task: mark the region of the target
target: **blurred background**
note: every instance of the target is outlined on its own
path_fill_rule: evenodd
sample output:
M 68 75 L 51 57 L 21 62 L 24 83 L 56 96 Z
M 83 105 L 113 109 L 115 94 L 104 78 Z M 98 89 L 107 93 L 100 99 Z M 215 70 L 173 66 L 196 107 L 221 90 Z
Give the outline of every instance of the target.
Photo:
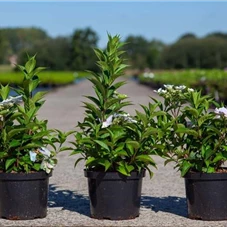
M 204 94 L 211 94 L 218 101 L 227 102 L 227 29 L 226 25 L 227 17 L 226 11 L 227 7 L 227 2 L 212 1 L 208 2 L 181 1 L 175 2 L 157 2 L 153 1 L 147 2 L 93 2 L 81 2 L 77 1 L 71 2 L 52 1 L 48 2 L 2 2 L 0 4 L 0 83 L 20 84 L 22 77 L 17 71 L 15 64 L 24 64 L 27 59 L 27 54 L 32 55 L 37 54 L 37 65 L 46 66 L 47 70 L 41 74 L 42 86 L 49 89 L 53 87 L 76 83 L 90 75 L 85 70 L 97 71 L 96 58 L 92 49 L 96 47 L 105 49 L 108 32 L 112 35 L 119 34 L 122 41 L 128 44 L 124 47 L 126 60 L 130 67 L 125 74 L 137 82 L 156 89 L 164 84 L 186 85 L 190 87 L 201 89 Z

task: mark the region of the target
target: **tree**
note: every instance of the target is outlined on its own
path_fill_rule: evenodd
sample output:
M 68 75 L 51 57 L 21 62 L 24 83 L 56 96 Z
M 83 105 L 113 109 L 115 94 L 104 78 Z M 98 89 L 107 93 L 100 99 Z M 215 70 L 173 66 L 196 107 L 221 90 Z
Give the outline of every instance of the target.
M 129 59 L 129 64 L 130 64 L 132 68 L 136 68 L 143 69 L 147 67 L 148 67 L 147 57 L 149 52 L 149 43 L 146 39 L 141 36 L 128 36 L 125 41 L 127 45 L 126 45 L 124 50 L 125 50 Z
M 9 41 L 3 37 L 2 32 L 0 29 L 0 64 L 7 64 L 8 62 L 8 58 L 12 51 L 11 50 Z
M 166 45 L 162 42 L 158 40 L 152 40 L 149 44 L 149 46 L 147 58 L 148 67 L 150 68 L 154 68 L 155 69 L 160 68 L 160 65 L 161 53 L 163 50 L 165 46 Z
M 13 54 L 16 54 L 23 49 L 32 47 L 37 41 L 44 41 L 44 40 L 49 38 L 45 31 L 41 29 L 32 27 L 34 28 L 9 28 L 1 29 L 1 36 L 5 39 L 9 41 L 11 50 Z
M 97 70 L 97 67 L 95 63 L 96 59 L 93 49 L 97 47 L 98 37 L 95 31 L 94 32 L 91 28 L 87 28 L 85 29 L 79 29 L 74 32 L 71 39 L 71 48 L 70 46 L 71 54 L 71 68 L 75 70 Z
M 175 68 L 179 69 L 190 68 L 222 68 L 226 67 L 227 63 L 227 39 L 223 38 L 224 34 L 220 35 L 215 35 L 210 35 L 204 38 L 199 39 L 194 37 L 189 37 L 188 35 L 182 36 L 183 38 L 180 39 L 175 43 L 171 45 L 164 49 L 161 55 L 161 64 L 163 68 L 169 68 L 167 69 Z
M 192 33 L 187 33 L 183 35 L 178 39 L 178 41 L 186 39 L 197 39 L 196 35 Z
M 217 38 L 220 38 L 227 39 L 227 34 L 220 32 L 214 32 L 209 34 L 204 38 L 208 38 L 212 37 L 215 38 L 213 37 Z
M 20 64 L 22 64 L 26 61 L 27 57 L 26 56 L 26 52 L 31 56 L 37 54 L 36 58 L 40 65 L 48 67 L 49 70 L 69 70 L 70 68 L 70 42 L 69 38 L 65 37 L 56 37 L 58 38 L 48 39 L 44 41 L 37 42 L 35 45 L 30 48 L 25 49 L 19 53 Z

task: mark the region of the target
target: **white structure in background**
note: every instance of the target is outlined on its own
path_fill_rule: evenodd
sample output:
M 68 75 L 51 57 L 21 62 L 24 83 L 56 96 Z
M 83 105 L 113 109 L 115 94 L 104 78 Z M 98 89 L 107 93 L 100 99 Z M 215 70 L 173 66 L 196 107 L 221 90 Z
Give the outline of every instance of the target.
M 143 76 L 145 78 L 150 78 L 150 79 L 154 78 L 155 74 L 154 76 L 154 73 L 151 72 L 150 69 L 146 68 L 144 71 Z
M 18 58 L 17 55 L 12 55 L 9 57 L 9 61 L 12 68 L 15 68 L 17 63 Z

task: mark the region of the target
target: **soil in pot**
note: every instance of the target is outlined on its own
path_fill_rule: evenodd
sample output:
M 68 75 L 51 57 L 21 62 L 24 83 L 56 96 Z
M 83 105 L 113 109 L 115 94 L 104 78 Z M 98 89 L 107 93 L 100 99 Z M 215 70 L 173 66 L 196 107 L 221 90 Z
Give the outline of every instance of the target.
M 92 218 L 100 219 L 121 220 L 133 219 L 139 216 L 140 204 L 141 196 L 142 180 L 145 175 L 145 170 L 140 173 L 136 172 L 132 172 L 130 176 L 127 177 L 117 172 L 106 172 L 86 171 L 85 169 L 85 175 L 88 179 L 88 183 L 90 202 L 90 209 Z
M 47 174 L 44 172 L 37 172 L 35 173 L 0 173 L 0 217 L 12 220 L 27 220 L 37 218 L 42 218 L 46 217 L 47 213 L 48 192 L 49 182 L 49 177 L 53 174 Z

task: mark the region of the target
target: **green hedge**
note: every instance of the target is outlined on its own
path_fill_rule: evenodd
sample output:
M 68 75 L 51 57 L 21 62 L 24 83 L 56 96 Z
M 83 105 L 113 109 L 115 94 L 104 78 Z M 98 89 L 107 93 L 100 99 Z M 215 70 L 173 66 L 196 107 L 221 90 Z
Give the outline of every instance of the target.
M 155 89 L 163 86 L 163 84 L 184 85 L 201 90 L 205 94 L 209 94 L 213 96 L 218 101 L 222 101 L 227 102 L 227 71 L 221 70 L 211 69 L 213 70 L 193 70 L 173 71 L 169 71 L 155 72 L 152 74 L 143 74 L 139 75 L 138 79 L 140 83 L 145 84 Z
M 67 84 L 74 83 L 75 80 L 79 78 L 83 78 L 88 76 L 88 73 L 83 72 L 79 72 L 59 71 L 43 71 L 38 75 L 41 81 L 41 84 L 44 85 L 63 85 Z M 3 84 L 21 84 L 21 83 L 23 79 L 23 75 L 19 72 L 0 72 L 0 83 Z

